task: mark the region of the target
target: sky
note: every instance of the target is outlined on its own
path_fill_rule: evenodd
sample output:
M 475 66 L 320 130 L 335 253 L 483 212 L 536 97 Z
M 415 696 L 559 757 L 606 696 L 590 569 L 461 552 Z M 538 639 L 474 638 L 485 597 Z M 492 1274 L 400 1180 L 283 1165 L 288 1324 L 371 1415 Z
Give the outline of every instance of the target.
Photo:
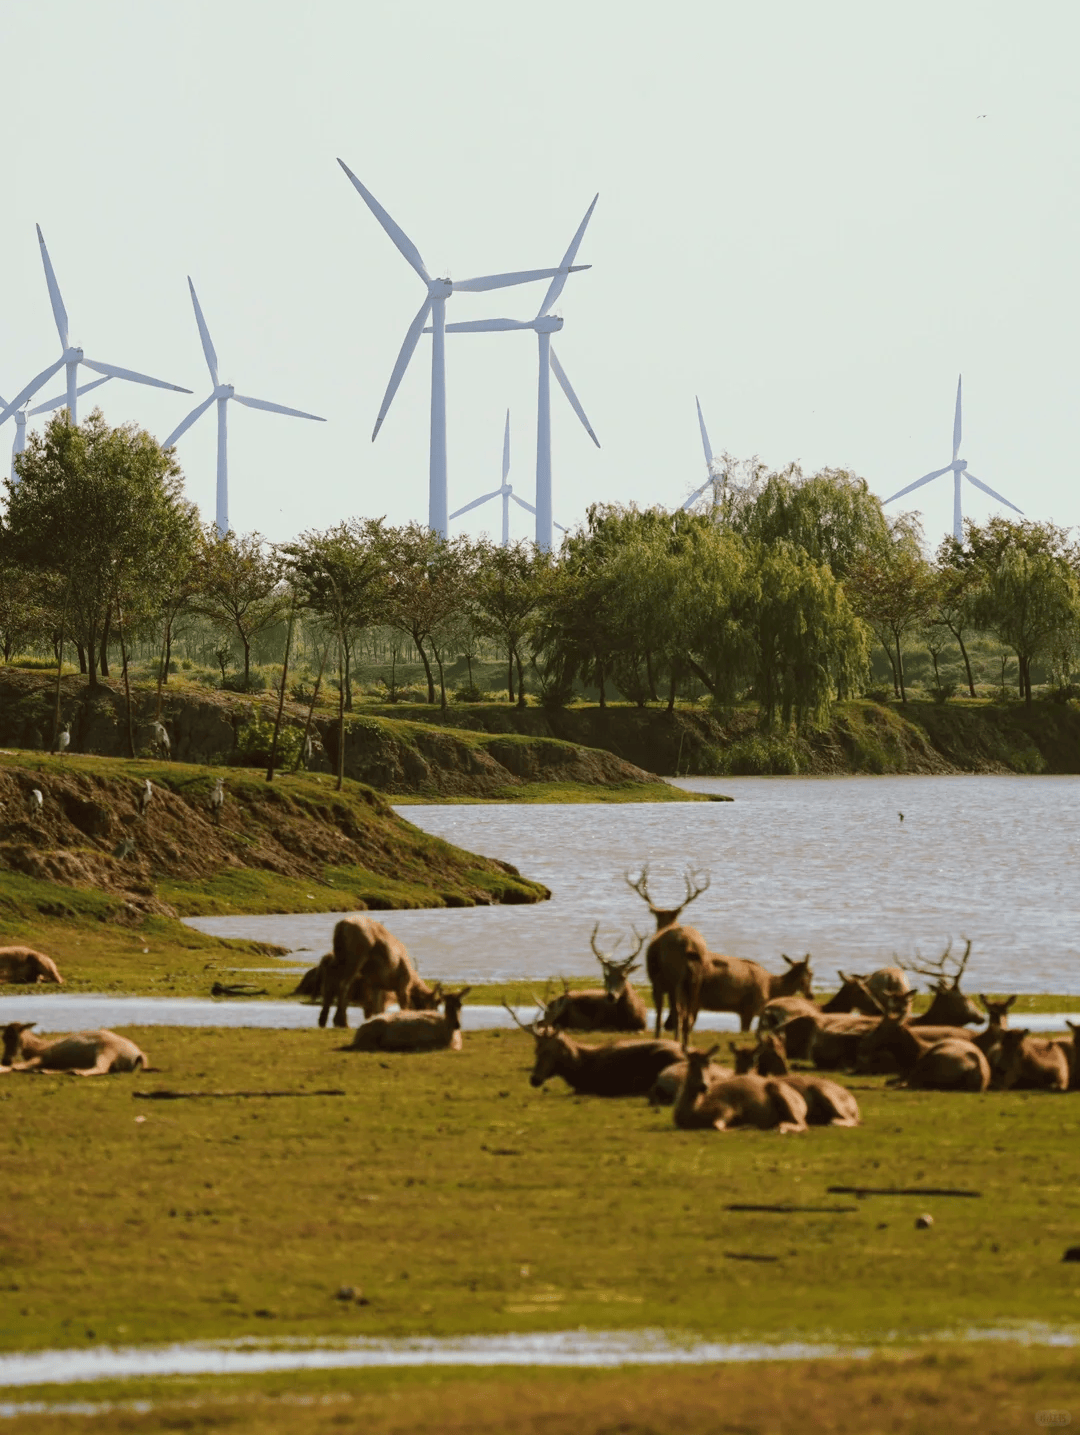
M 211 390 L 186 285 L 192 275 L 219 358 L 221 377 L 240 392 L 326 416 L 322 425 L 229 405 L 230 516 L 234 527 L 278 541 L 358 515 L 427 520 L 430 339 L 422 339 L 376 443 L 370 435 L 401 342 L 425 290 L 335 163 L 343 158 L 415 242 L 430 272 L 456 277 L 557 264 L 595 192 L 597 208 L 557 309 L 566 323 L 554 346 L 603 446 L 597 451 L 555 385 L 552 390 L 554 517 L 573 526 L 592 502 L 679 505 L 706 477 L 693 400 L 699 395 L 714 450 L 779 466 L 851 468 L 883 498 L 950 460 L 957 374 L 964 382 L 964 456 L 975 473 L 1034 518 L 1080 524 L 1078 483 L 1080 91 L 1074 82 L 1080 11 L 1072 0 L 910 0 L 902 6 L 856 0 L 666 0 L 413 3 L 409 0 L 154 0 L 0 0 L 8 202 L 0 232 L 0 393 L 10 397 L 60 353 L 33 225 L 41 224 L 77 342 L 89 356 L 191 387 L 192 397 L 113 381 L 94 395 L 111 423 L 136 422 L 161 439 Z M 511 409 L 511 483 L 529 501 L 534 496 L 537 344 L 532 333 L 447 336 L 450 511 L 500 484 L 504 414 Z M 178 443 L 189 496 L 213 517 L 216 440 L 212 409 Z M 543 284 L 485 295 L 453 294 L 447 319 L 535 315 Z M 919 506 L 931 546 L 951 527 L 952 483 L 948 474 L 897 506 Z M 500 532 L 496 501 L 451 524 L 451 532 Z M 1004 509 L 966 484 L 965 512 L 978 521 Z M 512 534 L 530 536 L 531 517 L 515 508 Z

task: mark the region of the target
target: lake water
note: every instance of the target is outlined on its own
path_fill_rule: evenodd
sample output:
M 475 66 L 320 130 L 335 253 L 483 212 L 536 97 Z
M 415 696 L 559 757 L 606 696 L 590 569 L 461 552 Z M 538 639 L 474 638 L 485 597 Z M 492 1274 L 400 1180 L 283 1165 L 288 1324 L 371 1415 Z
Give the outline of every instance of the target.
M 682 871 L 688 864 L 711 872 L 712 887 L 686 911 L 714 951 L 761 961 L 773 971 L 782 970 L 781 954 L 813 953 L 819 983 L 835 987 L 837 967 L 864 971 L 897 958 L 936 957 L 952 937 L 955 952 L 974 942 L 965 985 L 969 991 L 1080 993 L 1080 777 L 952 776 L 937 777 L 685 779 L 679 784 L 694 791 L 729 793 L 731 803 L 519 806 L 409 806 L 400 810 L 404 818 L 467 849 L 503 858 L 552 888 L 552 901 L 534 906 L 380 913 L 378 918 L 405 941 L 424 975 L 454 981 L 537 979 L 596 971 L 588 940 L 597 921 L 601 949 L 627 952 L 634 923 L 642 934 L 651 926 L 645 906 L 623 883 L 622 872 L 650 863 L 650 893 L 659 906 L 683 897 Z M 191 926 L 223 936 L 244 936 L 282 944 L 312 962 L 329 947 L 336 914 L 192 919 Z

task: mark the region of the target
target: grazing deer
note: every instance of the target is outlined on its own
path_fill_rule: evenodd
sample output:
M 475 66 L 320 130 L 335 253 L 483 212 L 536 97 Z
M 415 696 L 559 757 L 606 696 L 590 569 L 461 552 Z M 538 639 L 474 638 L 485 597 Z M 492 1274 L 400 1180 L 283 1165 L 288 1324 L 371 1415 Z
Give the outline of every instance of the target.
M 705 1072 L 718 1044 L 706 1051 L 684 1051 L 687 1067 L 687 1074 L 676 1099 L 673 1112 L 674 1124 L 682 1129 L 706 1129 L 727 1130 L 745 1126 L 761 1129 L 776 1129 L 782 1133 L 805 1131 L 807 1104 L 800 1094 L 784 1082 L 751 1075 L 735 1076 L 710 1085 L 706 1081 Z
M 523 1023 L 504 1001 L 505 1007 L 517 1025 L 534 1037 L 535 1046 L 533 1070 L 530 1075 L 530 1084 L 537 1089 L 553 1076 L 560 1076 L 577 1094 L 610 1097 L 647 1095 L 662 1071 L 683 1059 L 684 1052 L 676 1042 L 666 1040 L 625 1038 L 603 1046 L 583 1043 L 544 1024 L 542 1017 L 530 1023 Z
M 365 1017 L 381 1012 L 385 1002 L 380 993 L 393 993 L 401 1010 L 433 1010 L 440 996 L 419 977 L 402 942 L 381 923 L 367 916 L 351 915 L 340 920 L 334 928 L 333 951 L 321 959 L 320 990 L 322 1005 L 317 1025 L 325 1027 L 330 1007 L 336 995 L 337 1003 L 333 1026 L 347 1029 L 347 1006 L 357 984 L 356 999 L 364 1004 Z
M 984 1016 L 975 1004 L 960 991 L 960 981 L 970 956 L 972 942 L 968 938 L 964 955 L 957 965 L 954 958 L 955 971 L 949 972 L 950 957 L 952 944 L 951 938 L 945 951 L 930 967 L 909 963 L 903 964 L 906 970 L 931 978 L 932 982 L 928 989 L 933 995 L 928 1011 L 910 1020 L 911 1026 L 952 1026 L 981 1025 Z
M 823 1077 L 790 1073 L 782 1035 L 770 1032 L 762 1035 L 755 1047 L 736 1048 L 736 1074 L 754 1073 L 760 1076 L 777 1076 L 801 1094 L 807 1105 L 806 1122 L 811 1125 L 828 1125 L 851 1127 L 861 1124 L 861 1116 L 857 1102 L 852 1093 L 839 1084 Z
M 602 990 L 571 991 L 567 989 L 545 1007 L 544 1020 L 546 1025 L 562 1029 L 585 1030 L 645 1031 L 648 1024 L 648 1013 L 645 1003 L 629 983 L 629 974 L 637 967 L 636 959 L 645 941 L 644 937 L 638 935 L 638 945 L 626 960 L 620 963 L 597 948 L 596 939 L 599 927 L 597 922 L 590 939 L 593 952 L 601 966 L 604 986 Z
M 745 1033 L 770 1000 L 798 996 L 808 999 L 811 995 L 812 970 L 810 953 L 798 962 L 784 955 L 783 960 L 788 963 L 788 970 L 780 975 L 771 974 L 757 962 L 709 953 L 706 960 L 701 987 L 700 1006 L 707 1010 L 736 1012 L 739 1016 L 741 1028 Z
M 127 1072 L 149 1069 L 146 1056 L 133 1042 L 108 1030 L 80 1032 L 48 1040 L 32 1034 L 33 1023 L 15 1023 L 7 1024 L 2 1033 L 3 1044 L 0 1065 L 12 1071 L 38 1071 L 63 1072 L 86 1077 L 117 1072 Z
M 460 1012 L 464 998 L 471 988 L 467 986 L 455 993 L 446 993 L 443 999 L 444 1011 L 402 1011 L 375 1016 L 358 1028 L 347 1050 L 412 1052 L 442 1050 L 460 1051 L 462 1047 Z
M 877 969 L 868 978 L 858 975 L 850 976 L 841 971 L 837 973 L 841 982 L 841 988 L 830 1000 L 822 1005 L 821 1010 L 827 1013 L 860 1013 L 866 1015 L 878 1015 L 881 1003 L 889 1004 L 896 998 L 902 998 L 910 1004 L 912 994 L 903 970 L 897 967 Z
M 1047 1089 L 1067 1092 L 1070 1084 L 1069 1062 L 1065 1050 L 1052 1040 L 1032 1037 L 1027 1029 L 1010 1029 L 1002 1032 L 999 1062 L 1003 1089 Z
M 660 909 L 653 904 L 648 895 L 648 867 L 644 866 L 637 880 L 632 880 L 629 873 L 624 874 L 627 885 L 645 901 L 656 920 L 656 931 L 646 951 L 646 969 L 651 984 L 655 1013 L 655 1038 L 660 1039 L 665 998 L 669 1004 L 680 1043 L 685 1044 L 697 1018 L 702 978 L 707 957 L 705 940 L 696 929 L 680 924 L 678 919 L 685 908 L 707 890 L 711 879 L 707 872 L 702 883 L 693 868 L 685 871 L 686 896 L 680 906 L 670 909 Z
M 29 984 L 46 983 L 63 984 L 63 980 L 53 959 L 29 947 L 11 946 L 0 948 L 0 982 L 15 984 Z

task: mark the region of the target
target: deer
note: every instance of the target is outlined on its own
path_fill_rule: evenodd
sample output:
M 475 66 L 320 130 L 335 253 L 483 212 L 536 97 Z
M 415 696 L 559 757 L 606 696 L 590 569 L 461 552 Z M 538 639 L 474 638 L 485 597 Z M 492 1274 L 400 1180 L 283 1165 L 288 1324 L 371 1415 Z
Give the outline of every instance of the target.
M 381 923 L 367 916 L 351 915 L 338 921 L 333 932 L 333 950 L 321 959 L 320 993 L 322 1004 L 318 1022 L 320 1028 L 324 1028 L 336 994 L 337 1004 L 333 1026 L 348 1029 L 347 1007 L 355 985 L 359 983 L 358 998 L 364 1003 L 365 1017 L 381 1013 L 385 1002 L 380 993 L 393 993 L 401 1010 L 434 1010 L 440 996 L 419 977 L 403 943 Z
M 771 1032 L 760 1036 L 757 1046 L 736 1048 L 736 1073 L 779 1077 L 802 1095 L 807 1105 L 806 1122 L 811 1125 L 827 1125 L 851 1127 L 861 1124 L 861 1116 L 855 1096 L 844 1087 L 823 1077 L 790 1073 L 782 1035 Z
M 635 931 L 639 944 L 625 961 L 619 962 L 599 949 L 596 942 L 599 926 L 598 922 L 594 927 L 590 941 L 593 952 L 601 966 L 604 986 L 597 990 L 570 991 L 564 982 L 564 992 L 545 1006 L 545 1024 L 562 1029 L 591 1031 L 596 1030 L 645 1031 L 648 1024 L 648 1013 L 645 1003 L 629 983 L 629 974 L 639 965 L 636 960 L 646 939 Z
M 31 948 L 22 946 L 0 947 L 0 982 L 15 984 L 35 984 L 44 983 L 63 984 L 63 980 L 53 959 Z
M 788 970 L 780 975 L 771 974 L 757 962 L 709 953 L 706 960 L 701 987 L 700 1006 L 707 1010 L 736 1012 L 740 1018 L 741 1031 L 747 1031 L 769 1001 L 798 996 L 808 1000 L 811 995 L 812 970 L 810 953 L 797 962 L 785 954 L 782 959 L 788 963 Z
M 1003 1033 L 1007 1028 L 1009 1010 L 1017 999 L 1015 994 L 999 1002 L 993 1001 L 981 992 L 979 998 L 989 1018 L 989 1025 L 985 1030 L 975 1035 L 973 1040 L 986 1057 L 991 1070 L 992 1081 L 998 1076 Z
M 464 998 L 472 987 L 467 986 L 456 992 L 448 992 L 442 998 L 444 1009 L 442 1013 L 435 1011 L 401 1011 L 377 1015 L 360 1026 L 346 1050 L 359 1051 L 391 1051 L 410 1052 L 444 1050 L 460 1051 L 462 1047 L 460 1013 Z
M 531 1023 L 523 1023 L 504 1001 L 504 1006 L 517 1026 L 533 1036 L 535 1044 L 533 1069 L 529 1077 L 531 1086 L 539 1088 L 552 1077 L 559 1076 L 579 1095 L 614 1097 L 647 1095 L 662 1071 L 683 1059 L 684 1053 L 678 1043 L 669 1040 L 624 1038 L 608 1044 L 586 1044 L 546 1025 L 542 1014 Z
M 705 1051 L 683 1051 L 687 1067 L 687 1075 L 681 1086 L 673 1108 L 674 1124 L 681 1129 L 705 1129 L 728 1130 L 743 1126 L 777 1130 L 781 1133 L 806 1131 L 807 1104 L 802 1096 L 785 1082 L 752 1075 L 735 1076 L 710 1085 L 706 1082 L 705 1073 L 713 1055 L 719 1048 L 717 1044 Z
M 12 1022 L 3 1028 L 0 1068 L 6 1071 L 31 1071 L 62 1072 L 85 1077 L 150 1069 L 145 1054 L 129 1039 L 105 1029 L 75 1033 L 48 1040 L 31 1033 L 34 1023 Z
M 1066 1019 L 1066 1024 L 1070 1030 L 1070 1037 L 1057 1038 L 1057 1043 L 1065 1053 L 1067 1060 L 1070 1074 L 1069 1089 L 1074 1090 L 1080 1089 L 1080 1049 L 1078 1049 L 1078 1037 L 1080 1037 L 1080 1024 L 1074 1024 Z
M 655 1107 L 673 1105 L 688 1072 L 688 1062 L 683 1059 L 661 1071 L 648 1094 L 649 1105 Z M 703 1074 L 706 1085 L 710 1086 L 719 1081 L 727 1080 L 738 1074 L 737 1070 L 710 1060 L 705 1069 Z
M 912 994 L 903 970 L 899 966 L 877 969 L 868 978 L 858 975 L 850 976 L 838 970 L 841 986 L 836 994 L 821 1006 L 822 1011 L 828 1013 L 860 1013 L 866 1015 L 877 1015 L 880 1009 L 872 999 L 890 1001 L 895 997 L 904 999 L 909 1002 Z
M 678 921 L 686 907 L 708 889 L 711 879 L 706 871 L 703 882 L 695 870 L 688 867 L 685 873 L 686 896 L 679 906 L 669 909 L 658 908 L 651 902 L 648 892 L 648 868 L 646 864 L 635 881 L 625 872 L 624 879 L 629 887 L 645 901 L 656 920 L 656 931 L 646 950 L 646 970 L 650 981 L 655 1011 L 655 1039 L 660 1040 L 665 998 L 668 1002 L 680 1043 L 685 1045 L 698 1015 L 701 984 L 707 956 L 706 944 L 699 931 Z
M 981 1025 L 984 1016 L 978 1007 L 960 991 L 960 981 L 971 953 L 972 941 L 967 938 L 965 954 L 956 966 L 956 958 L 951 958 L 956 971 L 949 971 L 952 942 L 951 938 L 944 953 L 930 967 L 910 963 L 902 964 L 905 970 L 931 978 L 932 982 L 928 989 L 933 996 L 928 1010 L 910 1020 L 911 1026 L 952 1026 Z
M 970 1034 L 961 1028 L 915 1026 L 904 1021 L 904 1009 L 897 1001 L 890 1007 L 884 1007 L 880 1022 L 858 1042 L 856 1069 L 862 1071 L 875 1070 L 881 1055 L 892 1057 L 902 1084 L 922 1089 L 984 1091 L 989 1084 L 990 1070 L 986 1057 L 975 1044 Z
M 1027 1029 L 1010 1029 L 1002 1032 L 998 1063 L 1003 1089 L 1046 1089 L 1067 1092 L 1070 1084 L 1070 1073 L 1068 1057 L 1062 1046 L 1051 1040 L 1033 1037 Z

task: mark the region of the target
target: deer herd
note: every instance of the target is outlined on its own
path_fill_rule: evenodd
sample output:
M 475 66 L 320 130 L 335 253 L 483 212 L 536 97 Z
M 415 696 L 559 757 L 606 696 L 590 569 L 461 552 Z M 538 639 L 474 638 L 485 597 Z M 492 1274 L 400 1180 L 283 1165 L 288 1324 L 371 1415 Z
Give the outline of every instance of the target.
M 530 1084 L 537 1089 L 557 1075 L 578 1095 L 647 1097 L 655 1105 L 670 1105 L 678 1128 L 726 1130 L 745 1126 L 794 1133 L 813 1125 L 856 1126 L 861 1119 L 851 1090 L 820 1072 L 892 1073 L 892 1085 L 911 1089 L 982 1092 L 991 1089 L 1080 1090 L 1076 1023 L 1067 1037 L 1039 1038 L 1007 1024 L 1014 998 L 970 1000 L 959 988 L 972 949 L 955 959 L 950 944 L 934 964 L 883 968 L 867 976 L 838 973 L 841 988 L 824 1004 L 813 1000 L 810 954 L 775 975 L 754 962 L 711 953 L 701 933 L 681 920 L 684 910 L 709 888 L 708 874 L 685 872 L 685 897 L 677 907 L 659 907 L 650 899 L 647 868 L 625 880 L 655 918 L 655 931 L 622 960 L 597 946 L 598 924 L 590 941 L 602 974 L 602 987 L 572 991 L 568 983 L 527 1023 L 507 1005 L 511 1017 L 535 1042 Z M 349 915 L 336 922 L 331 951 L 306 975 L 296 992 L 320 999 L 319 1028 L 335 1005 L 334 1028 L 348 1028 L 348 1005 L 362 1006 L 365 1018 L 347 1049 L 371 1052 L 414 1052 L 462 1049 L 461 1008 L 470 987 L 451 992 L 422 980 L 401 941 L 370 915 Z M 109 1031 L 84 1032 L 47 1041 L 31 1033 L 32 1023 L 10 1023 L 3 1029 L 0 1071 L 67 1071 L 83 1075 L 147 1069 L 147 1058 L 133 1043 Z M 734 1069 L 714 1061 L 719 1044 L 702 1051 L 688 1045 L 701 1010 L 735 1013 L 744 1034 L 757 1022 L 756 1040 L 733 1047 Z M 0 982 L 61 982 L 55 963 L 31 948 L 0 948 Z M 928 1010 L 913 1017 L 907 971 L 930 978 Z M 642 950 L 653 1002 L 651 1038 L 649 1009 L 629 981 Z M 584 1042 L 571 1032 L 628 1033 L 604 1043 Z M 812 1069 L 794 1072 L 796 1060 Z

